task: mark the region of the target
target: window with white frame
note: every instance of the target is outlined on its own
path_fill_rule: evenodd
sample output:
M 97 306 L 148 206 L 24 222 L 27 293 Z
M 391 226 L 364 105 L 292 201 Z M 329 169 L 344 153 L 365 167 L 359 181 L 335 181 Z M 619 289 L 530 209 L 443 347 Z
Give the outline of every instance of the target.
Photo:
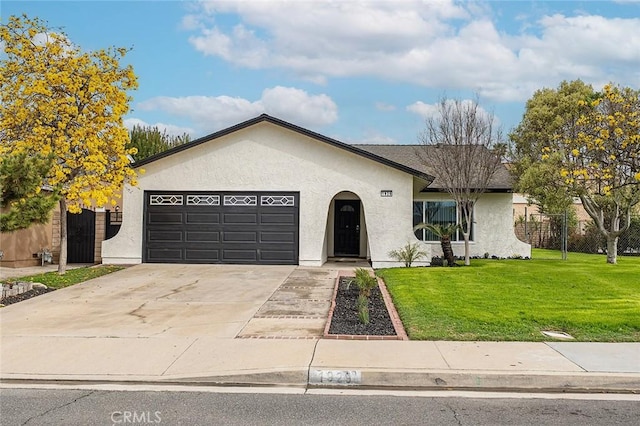
M 457 223 L 457 210 L 455 201 L 413 201 L 413 226 L 423 223 L 446 226 Z M 429 241 L 438 242 L 441 240 L 434 233 L 426 229 L 420 229 L 415 232 L 417 238 L 423 241 Z M 451 241 L 463 241 L 462 233 L 459 230 L 451 236 Z M 472 222 L 470 240 L 473 240 L 474 231 Z

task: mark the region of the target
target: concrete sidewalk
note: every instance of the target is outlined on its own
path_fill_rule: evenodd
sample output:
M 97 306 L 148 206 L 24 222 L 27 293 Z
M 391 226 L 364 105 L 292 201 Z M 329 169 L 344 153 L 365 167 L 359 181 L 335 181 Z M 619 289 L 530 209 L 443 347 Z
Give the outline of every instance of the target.
M 164 384 L 319 387 L 349 387 L 409 389 L 462 389 L 483 390 L 640 393 L 640 343 L 510 342 L 388 341 L 337 340 L 295 335 L 290 326 L 317 332 L 317 318 L 272 318 L 274 313 L 288 307 L 292 299 L 300 300 L 293 308 L 312 306 L 318 312 L 325 312 L 327 281 L 346 265 L 338 264 L 328 268 L 313 270 L 291 267 L 252 268 L 225 266 L 179 266 L 141 265 L 0 309 L 0 382 L 160 383 Z
M 2 338 L 0 377 L 2 382 L 35 381 L 130 382 L 137 382 L 228 385 L 328 386 L 332 387 L 357 386 L 372 388 L 511 390 L 544 391 L 640 392 L 640 343 L 568 343 L 363 341 L 294 339 L 234 339 L 210 337 L 109 338 L 8 336 Z

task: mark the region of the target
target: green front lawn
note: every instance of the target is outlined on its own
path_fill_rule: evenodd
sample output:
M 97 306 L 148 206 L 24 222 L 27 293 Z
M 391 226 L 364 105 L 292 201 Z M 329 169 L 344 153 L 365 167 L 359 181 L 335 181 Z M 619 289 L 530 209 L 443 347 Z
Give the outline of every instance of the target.
M 124 269 L 122 266 L 106 265 L 99 265 L 99 266 L 76 268 L 78 269 L 68 269 L 64 275 L 60 275 L 56 272 L 49 272 L 41 274 L 23 277 L 16 279 L 20 281 L 37 282 L 44 284 L 48 287 L 59 289 L 83 282 L 104 275 Z
M 393 268 L 376 271 L 384 279 L 409 336 L 413 340 L 466 340 L 533 341 L 552 340 L 540 334 L 542 330 L 561 331 L 568 333 L 580 341 L 614 342 L 619 341 L 640 341 L 640 257 L 618 257 L 618 265 L 606 265 L 604 256 L 573 253 L 569 253 L 568 260 L 534 260 L 543 253 L 534 251 L 533 260 L 472 260 L 470 267 Z

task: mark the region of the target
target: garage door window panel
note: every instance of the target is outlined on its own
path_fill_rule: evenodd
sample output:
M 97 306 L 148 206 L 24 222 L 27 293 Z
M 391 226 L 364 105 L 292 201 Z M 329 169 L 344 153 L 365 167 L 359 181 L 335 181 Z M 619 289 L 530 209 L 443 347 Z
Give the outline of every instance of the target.
M 192 205 L 215 206 L 220 206 L 220 195 L 187 195 L 187 205 Z
M 257 196 L 249 195 L 228 195 L 224 197 L 224 206 L 257 206 Z

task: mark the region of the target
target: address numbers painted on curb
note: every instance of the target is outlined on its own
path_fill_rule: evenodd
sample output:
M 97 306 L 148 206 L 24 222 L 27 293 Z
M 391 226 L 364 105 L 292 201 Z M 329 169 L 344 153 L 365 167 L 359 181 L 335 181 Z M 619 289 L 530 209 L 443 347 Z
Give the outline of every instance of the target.
M 345 385 L 350 385 L 361 384 L 362 380 L 361 371 L 355 370 L 310 370 L 309 377 L 309 384 L 322 384 Z

